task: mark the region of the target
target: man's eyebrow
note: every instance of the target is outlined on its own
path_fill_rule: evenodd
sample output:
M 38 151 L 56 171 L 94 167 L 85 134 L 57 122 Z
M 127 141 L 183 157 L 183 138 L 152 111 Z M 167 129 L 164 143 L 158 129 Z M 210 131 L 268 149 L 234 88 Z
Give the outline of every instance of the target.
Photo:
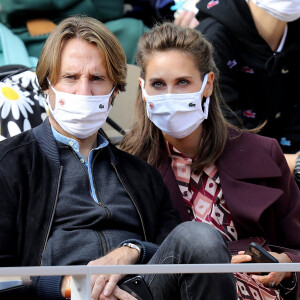
M 71 75 L 77 76 L 81 76 L 82 74 L 75 71 L 71 71 L 65 70 L 67 71 L 62 71 L 60 72 L 60 76 Z M 93 73 L 89 73 L 88 76 L 90 77 L 94 76 L 98 77 L 102 77 L 106 78 L 107 76 L 107 74 L 99 72 L 91 72 Z

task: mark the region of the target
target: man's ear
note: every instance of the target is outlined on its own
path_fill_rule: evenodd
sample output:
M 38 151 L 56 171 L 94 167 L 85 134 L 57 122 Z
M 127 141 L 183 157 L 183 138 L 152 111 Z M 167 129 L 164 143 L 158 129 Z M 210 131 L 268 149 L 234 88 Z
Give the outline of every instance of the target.
M 114 101 L 116 97 L 119 92 L 119 88 L 116 86 L 111 96 L 111 105 L 113 106 L 114 105 Z
M 112 95 L 114 99 L 116 97 L 119 92 L 119 88 L 116 86 L 114 90 Z

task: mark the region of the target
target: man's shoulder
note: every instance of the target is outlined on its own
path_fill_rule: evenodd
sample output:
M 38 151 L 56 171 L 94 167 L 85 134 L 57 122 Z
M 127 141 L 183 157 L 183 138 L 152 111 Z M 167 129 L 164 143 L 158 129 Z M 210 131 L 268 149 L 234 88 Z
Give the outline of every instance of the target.
M 1 141 L 0 144 L 0 160 L 7 154 L 13 151 L 24 151 L 24 147 L 29 147 L 33 145 L 36 141 L 36 140 L 31 130 L 20 133 L 14 136 Z

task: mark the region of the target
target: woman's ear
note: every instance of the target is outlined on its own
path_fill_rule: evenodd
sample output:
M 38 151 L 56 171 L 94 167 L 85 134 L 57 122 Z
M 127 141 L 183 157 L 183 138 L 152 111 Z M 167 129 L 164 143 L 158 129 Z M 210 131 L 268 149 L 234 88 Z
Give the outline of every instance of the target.
M 208 97 L 212 94 L 213 90 L 213 86 L 215 77 L 215 75 L 212 71 L 208 73 L 207 77 L 207 81 L 206 86 L 204 92 L 204 97 Z
M 146 99 L 143 94 L 142 91 L 144 87 L 144 80 L 140 77 L 137 79 L 139 80 L 139 84 L 140 88 L 143 101 L 146 102 Z
M 145 88 L 144 87 L 144 80 L 140 77 L 138 77 L 139 84 L 141 89 Z

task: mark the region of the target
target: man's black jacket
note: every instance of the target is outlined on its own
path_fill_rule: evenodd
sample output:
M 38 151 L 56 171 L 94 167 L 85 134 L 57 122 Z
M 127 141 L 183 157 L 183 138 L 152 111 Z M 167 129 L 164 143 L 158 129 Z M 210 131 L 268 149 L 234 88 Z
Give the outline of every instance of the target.
M 41 256 L 47 242 L 53 220 L 59 187 L 63 169 L 61 168 L 56 143 L 52 134 L 50 123 L 48 119 L 43 123 L 34 129 L 0 142 L 0 266 L 39 266 L 41 262 Z M 131 198 L 136 204 L 140 217 L 140 221 L 143 227 L 144 237 L 144 264 L 153 255 L 156 249 L 153 244 L 160 244 L 167 235 L 176 225 L 178 220 L 169 200 L 168 190 L 165 186 L 159 173 L 156 169 L 143 161 L 112 146 L 112 144 L 104 148 L 110 161 Z M 99 155 L 99 160 L 103 156 Z

